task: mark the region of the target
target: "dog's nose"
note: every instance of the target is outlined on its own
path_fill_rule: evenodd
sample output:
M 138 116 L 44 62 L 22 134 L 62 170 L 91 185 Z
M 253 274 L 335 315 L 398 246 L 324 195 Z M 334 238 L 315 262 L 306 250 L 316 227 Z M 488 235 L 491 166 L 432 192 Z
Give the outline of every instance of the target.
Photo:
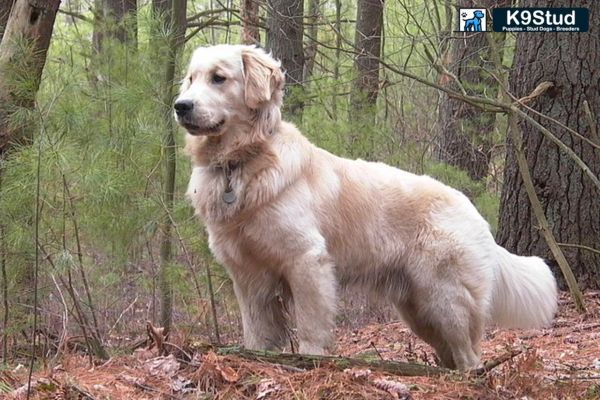
M 175 102 L 174 107 L 175 111 L 178 116 L 183 116 L 193 109 L 193 101 L 191 100 L 179 100 Z

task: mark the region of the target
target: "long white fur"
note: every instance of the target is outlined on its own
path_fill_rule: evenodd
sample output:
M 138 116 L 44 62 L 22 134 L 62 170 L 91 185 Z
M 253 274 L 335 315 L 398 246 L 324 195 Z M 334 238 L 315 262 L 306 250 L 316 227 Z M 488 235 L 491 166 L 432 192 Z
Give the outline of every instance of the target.
M 242 316 L 245 346 L 257 349 L 280 348 L 287 344 L 287 314 L 282 305 L 289 304 L 296 325 L 301 352 L 322 354 L 332 342 L 338 290 L 342 286 L 357 285 L 386 299 L 396 306 L 406 322 L 418 335 L 434 347 L 443 365 L 455 368 L 472 368 L 479 364 L 481 338 L 485 322 L 492 320 L 505 326 L 540 327 L 550 323 L 557 307 L 557 287 L 548 266 L 539 258 L 514 256 L 495 243 L 487 223 L 463 194 L 427 176 L 419 176 L 379 163 L 343 159 L 314 146 L 293 125 L 281 120 L 279 111 L 284 80 L 279 63 L 259 49 L 248 46 L 217 46 L 195 50 L 179 99 L 194 100 L 194 119 L 200 124 L 213 124 L 224 118 L 226 122 L 218 133 L 187 135 L 187 150 L 195 163 L 187 194 L 207 228 L 211 250 L 231 275 Z M 221 197 L 228 184 L 234 191 L 237 201 L 227 205 Z M 228 78 L 224 84 L 213 85 L 210 78 L 216 69 Z M 229 184 L 222 167 L 232 162 L 240 166 L 232 172 Z

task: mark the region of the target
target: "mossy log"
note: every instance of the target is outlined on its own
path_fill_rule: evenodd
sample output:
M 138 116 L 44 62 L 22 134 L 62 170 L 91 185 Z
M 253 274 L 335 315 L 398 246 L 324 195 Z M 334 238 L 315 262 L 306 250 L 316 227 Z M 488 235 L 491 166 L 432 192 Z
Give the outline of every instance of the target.
M 368 360 L 338 356 L 322 355 L 312 355 L 250 350 L 237 346 L 216 346 L 203 344 L 196 348 L 202 352 L 213 351 L 218 355 L 239 357 L 250 360 L 272 364 L 279 364 L 307 370 L 326 366 L 335 368 L 342 371 L 348 368 L 366 368 L 401 376 L 436 376 L 454 373 L 457 371 L 444 368 L 431 366 L 421 364 L 384 360 Z

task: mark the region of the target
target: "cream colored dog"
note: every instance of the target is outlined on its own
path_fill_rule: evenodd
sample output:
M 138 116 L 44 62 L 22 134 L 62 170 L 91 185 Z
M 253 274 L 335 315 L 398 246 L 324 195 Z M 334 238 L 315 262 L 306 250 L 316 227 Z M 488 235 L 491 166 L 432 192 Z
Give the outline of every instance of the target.
M 280 120 L 284 79 L 279 63 L 257 47 L 224 45 L 196 49 L 175 105 L 176 119 L 187 131 L 187 150 L 194 164 L 187 194 L 209 233 L 210 248 L 231 275 L 242 315 L 245 347 L 253 349 L 278 349 L 286 345 L 286 317 L 279 296 L 292 305 L 301 353 L 323 354 L 332 342 L 338 286 L 359 285 L 392 302 L 415 333 L 434 347 L 444 366 L 463 369 L 478 366 L 484 324 L 489 320 L 511 327 L 538 327 L 550 323 L 557 306 L 557 289 L 553 275 L 541 258 L 515 256 L 496 244 L 485 220 L 463 194 L 427 176 L 419 176 L 379 163 L 339 158 L 311 144 L 294 125 Z

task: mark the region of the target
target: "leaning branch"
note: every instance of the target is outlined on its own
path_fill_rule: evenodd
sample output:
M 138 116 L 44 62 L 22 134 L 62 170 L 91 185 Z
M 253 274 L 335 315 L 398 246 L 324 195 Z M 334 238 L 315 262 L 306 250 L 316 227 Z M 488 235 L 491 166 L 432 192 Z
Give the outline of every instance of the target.
M 536 218 L 540 226 L 540 230 L 546 242 L 559 266 L 566 281 L 577 308 L 579 312 L 585 312 L 586 309 L 582 293 L 570 266 L 558 244 L 550 228 L 541 203 L 535 191 L 534 185 L 532 180 L 523 147 L 522 139 L 518 132 L 516 113 L 510 116 L 509 132 L 515 144 L 519 169 L 526 191 Z

